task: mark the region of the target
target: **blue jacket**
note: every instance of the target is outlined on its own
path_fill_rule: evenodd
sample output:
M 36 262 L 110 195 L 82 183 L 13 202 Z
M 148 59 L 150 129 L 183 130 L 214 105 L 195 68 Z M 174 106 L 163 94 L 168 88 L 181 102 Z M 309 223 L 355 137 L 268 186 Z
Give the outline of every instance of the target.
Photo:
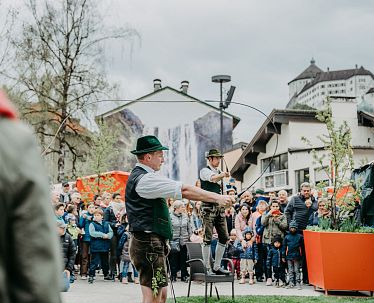
M 252 243 L 252 246 L 246 247 L 245 250 L 242 246 L 241 242 L 238 240 L 235 241 L 237 242 L 233 245 L 238 248 L 237 249 L 241 250 L 240 257 L 240 259 L 247 259 L 258 260 L 258 250 L 257 246 L 255 242 Z M 247 244 L 249 242 L 248 240 Z
M 282 264 L 283 252 L 282 248 L 275 248 L 274 246 L 268 251 L 266 265 L 268 268 L 273 267 L 281 267 Z
M 93 252 L 108 252 L 110 248 L 110 240 L 113 236 L 113 232 L 108 222 L 103 221 L 101 224 L 95 221 L 94 221 L 90 224 L 89 228 L 89 232 L 91 237 L 90 246 L 90 251 Z M 103 239 L 104 234 L 108 234 L 109 235 L 108 239 Z
M 290 260 L 299 259 L 301 258 L 301 248 L 303 241 L 303 237 L 301 234 L 297 233 L 294 234 L 288 233 L 284 239 L 283 244 L 283 250 L 285 257 L 286 255 L 286 260 Z
M 82 236 L 82 241 L 86 242 L 90 242 L 90 239 L 89 226 L 93 219 L 93 215 L 91 215 L 87 213 L 85 213 L 87 217 L 85 218 L 82 216 L 80 216 L 79 223 L 79 227 L 83 228 L 85 233 Z

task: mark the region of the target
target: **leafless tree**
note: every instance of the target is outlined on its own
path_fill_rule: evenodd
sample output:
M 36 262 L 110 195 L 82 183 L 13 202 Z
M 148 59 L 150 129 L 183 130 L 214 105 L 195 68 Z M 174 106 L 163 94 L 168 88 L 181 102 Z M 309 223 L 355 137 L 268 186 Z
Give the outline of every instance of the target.
M 36 132 L 44 138 L 56 138 L 56 144 L 44 143 L 51 148 L 46 152 L 58 154 L 58 174 L 57 181 L 61 182 L 65 177 L 65 152 L 69 151 L 72 155 L 74 164 L 81 155 L 78 151 L 79 140 L 68 141 L 69 136 L 86 138 L 77 127 L 76 119 L 92 114 L 92 104 L 101 99 L 107 98 L 114 87 L 107 82 L 104 64 L 103 43 L 110 39 L 119 39 L 128 40 L 137 36 L 136 30 L 121 27 L 112 29 L 105 28 L 97 9 L 98 2 L 93 0 L 63 0 L 59 1 L 47 0 L 28 0 L 27 6 L 32 17 L 30 22 L 25 22 L 22 27 L 22 33 L 11 41 L 15 51 L 14 65 L 14 73 L 10 74 L 10 78 L 15 82 L 13 89 L 17 91 L 23 103 L 22 114 L 34 117 L 34 125 Z

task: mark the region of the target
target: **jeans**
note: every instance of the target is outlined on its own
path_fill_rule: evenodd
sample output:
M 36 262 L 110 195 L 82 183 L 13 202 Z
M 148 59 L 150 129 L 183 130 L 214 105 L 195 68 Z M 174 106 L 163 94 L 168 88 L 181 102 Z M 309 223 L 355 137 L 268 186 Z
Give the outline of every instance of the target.
M 117 236 L 115 235 L 113 235 L 112 239 L 111 239 L 109 259 L 110 261 L 109 265 L 110 267 L 110 271 L 112 275 L 116 275 L 117 271 L 117 257 L 116 253 L 117 247 Z
M 295 282 L 299 284 L 301 282 L 300 275 L 300 269 L 301 261 L 297 259 L 292 259 L 294 260 L 287 260 L 288 268 L 288 274 L 289 282 L 290 284 Z
M 63 292 L 67 292 L 69 290 L 70 286 L 70 282 L 68 277 L 67 276 L 66 272 L 63 272 L 62 279 L 61 291 Z
M 132 266 L 133 272 L 133 277 L 136 278 L 138 277 L 138 273 L 135 268 L 133 264 L 129 261 L 121 261 L 120 264 L 120 268 L 122 268 L 121 275 L 122 278 L 126 278 L 127 277 L 130 265 Z

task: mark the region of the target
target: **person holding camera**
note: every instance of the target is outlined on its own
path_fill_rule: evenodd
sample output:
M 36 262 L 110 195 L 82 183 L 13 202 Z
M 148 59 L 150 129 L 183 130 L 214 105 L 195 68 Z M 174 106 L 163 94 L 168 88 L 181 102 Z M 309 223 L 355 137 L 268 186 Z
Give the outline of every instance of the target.
M 261 219 L 261 223 L 264 227 L 263 235 L 262 238 L 262 242 L 264 246 L 265 255 L 268 255 L 268 253 L 272 248 L 272 244 L 274 243 L 274 239 L 280 237 L 283 242 L 283 240 L 285 231 L 287 230 L 287 220 L 285 215 L 280 212 L 280 206 L 278 201 L 274 200 L 270 203 L 270 208 L 268 212 L 262 215 Z M 272 274 L 271 267 L 267 267 L 267 275 L 266 273 L 267 278 L 266 285 L 268 286 L 272 285 Z

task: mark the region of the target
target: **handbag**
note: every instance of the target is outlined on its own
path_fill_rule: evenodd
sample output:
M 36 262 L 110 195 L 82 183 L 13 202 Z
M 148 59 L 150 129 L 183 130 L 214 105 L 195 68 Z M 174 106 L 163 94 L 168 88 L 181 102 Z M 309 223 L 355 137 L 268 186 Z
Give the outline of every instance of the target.
M 179 239 L 175 239 L 170 241 L 171 252 L 174 253 L 180 252 L 181 248 L 180 241 Z

